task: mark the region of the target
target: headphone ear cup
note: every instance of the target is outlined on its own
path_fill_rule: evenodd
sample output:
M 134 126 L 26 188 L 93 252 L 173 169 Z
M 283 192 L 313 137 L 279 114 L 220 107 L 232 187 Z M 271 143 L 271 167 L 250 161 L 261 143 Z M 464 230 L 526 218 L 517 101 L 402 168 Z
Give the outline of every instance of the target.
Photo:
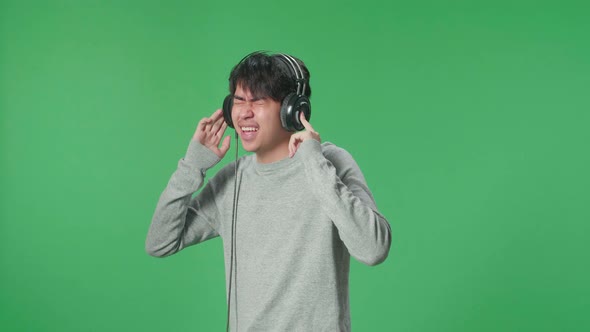
M 227 96 L 226 96 L 223 102 L 223 108 L 222 106 L 223 116 L 225 121 L 229 127 L 234 128 L 234 126 L 232 120 L 233 97 L 231 94 Z
M 304 129 L 304 127 L 299 118 L 300 113 L 303 112 L 305 117 L 308 122 L 311 116 L 311 107 L 310 102 L 308 97 L 304 95 L 298 95 L 295 93 L 289 93 L 283 100 L 281 107 L 280 115 L 281 123 L 284 129 L 288 131 L 300 131 Z

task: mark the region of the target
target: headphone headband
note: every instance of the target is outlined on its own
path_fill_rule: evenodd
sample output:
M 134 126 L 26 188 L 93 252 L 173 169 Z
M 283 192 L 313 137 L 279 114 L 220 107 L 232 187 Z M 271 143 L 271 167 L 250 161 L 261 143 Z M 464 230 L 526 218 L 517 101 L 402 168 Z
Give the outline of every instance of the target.
M 295 80 L 297 84 L 297 89 L 296 91 L 297 95 L 303 95 L 305 91 L 307 81 L 304 76 L 303 72 L 298 62 L 291 56 L 283 53 L 277 54 L 284 59 L 283 61 L 287 63 L 290 67 L 295 75 L 296 79 Z

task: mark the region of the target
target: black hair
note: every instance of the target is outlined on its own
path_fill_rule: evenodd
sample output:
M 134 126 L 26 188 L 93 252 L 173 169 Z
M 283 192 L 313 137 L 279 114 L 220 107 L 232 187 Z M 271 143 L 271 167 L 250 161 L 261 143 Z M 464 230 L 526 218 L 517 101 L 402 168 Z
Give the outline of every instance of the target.
M 231 96 L 235 93 L 238 85 L 247 90 L 252 94 L 254 98 L 270 98 L 276 101 L 281 102 L 289 94 L 297 91 L 297 85 L 296 76 L 291 66 L 283 56 L 279 54 L 269 54 L 263 51 L 257 51 L 248 55 L 237 64 L 232 70 L 229 77 L 229 87 Z M 303 62 L 297 58 L 293 57 L 301 67 L 306 83 L 304 94 L 309 98 L 311 95 L 311 88 L 309 82 L 310 74 L 307 68 Z

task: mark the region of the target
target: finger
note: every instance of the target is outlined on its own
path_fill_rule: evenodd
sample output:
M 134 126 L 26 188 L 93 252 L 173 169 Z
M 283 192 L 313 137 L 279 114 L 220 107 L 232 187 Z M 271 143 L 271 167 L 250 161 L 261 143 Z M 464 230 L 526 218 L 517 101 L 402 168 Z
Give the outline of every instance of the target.
M 289 157 L 291 158 L 294 154 L 294 136 L 293 134 L 290 138 L 289 145 L 288 143 L 289 153 Z
M 218 137 L 222 137 L 225 132 L 227 128 L 227 125 L 224 121 L 221 126 L 219 128 L 215 134 Z
M 298 148 L 299 142 L 300 144 L 301 139 L 299 134 L 295 134 L 291 136 L 289 144 L 290 157 L 293 157 L 295 154 Z
M 289 157 L 292 158 L 295 154 L 297 150 L 296 143 L 294 143 L 290 146 L 289 153 Z
M 310 123 L 309 123 L 305 117 L 304 112 L 301 112 L 300 115 L 300 120 L 306 130 L 311 131 L 313 132 L 314 130 Z
M 199 122 L 197 128 L 205 129 L 205 126 L 210 122 L 210 118 L 202 118 Z
M 213 121 L 212 125 L 210 131 L 211 129 L 212 134 L 217 136 L 218 132 L 222 127 L 225 122 L 224 122 L 222 117 Z
M 200 122 L 209 123 L 216 120 L 218 117 L 222 116 L 222 112 L 221 109 L 218 109 L 212 113 L 211 116 L 202 118 Z
M 229 149 L 230 147 L 231 138 L 230 136 L 226 136 L 223 140 L 220 150 L 221 154 L 222 153 L 221 157 L 224 156 Z
M 222 113 L 220 109 L 219 109 L 212 113 L 210 117 L 203 118 L 202 120 L 205 126 L 208 125 L 210 126 L 212 124 L 219 118 L 222 117 Z
M 212 121 L 216 121 L 220 118 L 224 119 L 223 118 L 223 113 L 221 109 L 217 109 L 210 117 L 210 118 Z

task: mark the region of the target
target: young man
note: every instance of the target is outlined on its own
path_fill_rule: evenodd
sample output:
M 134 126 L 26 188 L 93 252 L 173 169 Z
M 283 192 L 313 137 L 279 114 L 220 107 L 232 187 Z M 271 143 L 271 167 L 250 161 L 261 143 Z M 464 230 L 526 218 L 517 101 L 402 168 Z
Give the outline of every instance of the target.
M 187 247 L 218 236 L 223 239 L 231 330 L 248 331 L 351 331 L 348 288 L 350 256 L 368 265 L 380 264 L 387 257 L 391 242 L 390 225 L 378 211 L 361 171 L 349 153 L 330 143 L 321 143 L 320 136 L 306 119 L 310 117 L 308 98 L 311 94 L 308 70 L 300 60 L 287 55 L 255 52 L 238 63 L 230 74 L 230 95 L 226 98 L 225 111 L 217 110 L 211 116 L 200 121 L 186 153 L 161 196 L 156 208 L 146 241 L 146 250 L 150 255 L 161 257 L 173 254 Z M 203 185 L 206 172 L 224 157 L 230 146 L 230 137 L 222 138 L 228 124 L 234 126 L 245 150 L 253 153 L 227 165 L 211 178 L 195 198 L 191 196 Z M 293 132 L 293 127 L 283 125 L 289 115 L 296 128 L 304 127 L 305 131 Z M 300 97 L 304 101 L 292 108 L 287 104 Z

